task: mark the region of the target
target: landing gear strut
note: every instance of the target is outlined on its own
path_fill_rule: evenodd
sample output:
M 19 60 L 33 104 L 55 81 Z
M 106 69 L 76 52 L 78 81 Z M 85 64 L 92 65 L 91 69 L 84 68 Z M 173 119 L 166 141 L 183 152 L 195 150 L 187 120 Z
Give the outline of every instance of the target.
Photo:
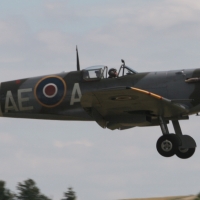
M 182 133 L 178 120 L 172 120 L 173 126 L 176 134 L 170 134 L 168 129 L 167 124 L 164 118 L 160 116 L 159 117 L 159 121 L 161 129 L 163 134 L 158 140 L 156 145 L 158 153 L 161 155 L 165 157 L 170 157 L 176 154 L 179 158 L 185 159 L 189 158 L 194 154 L 196 146 L 196 143 L 192 137 L 187 135 L 182 135 Z

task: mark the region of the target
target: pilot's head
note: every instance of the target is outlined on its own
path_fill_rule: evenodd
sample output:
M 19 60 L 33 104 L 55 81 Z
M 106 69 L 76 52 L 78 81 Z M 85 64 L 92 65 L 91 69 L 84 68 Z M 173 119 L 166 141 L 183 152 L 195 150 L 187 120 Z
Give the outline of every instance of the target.
M 117 71 L 115 68 L 111 68 L 108 72 L 109 76 L 109 78 L 116 78 L 118 76 Z

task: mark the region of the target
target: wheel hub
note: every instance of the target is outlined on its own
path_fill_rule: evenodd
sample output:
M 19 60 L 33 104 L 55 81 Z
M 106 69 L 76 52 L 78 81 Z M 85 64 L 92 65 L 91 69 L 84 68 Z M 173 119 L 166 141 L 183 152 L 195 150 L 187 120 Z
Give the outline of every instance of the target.
M 171 141 L 167 140 L 166 140 L 162 142 L 161 147 L 163 151 L 167 152 L 171 151 L 173 146 Z

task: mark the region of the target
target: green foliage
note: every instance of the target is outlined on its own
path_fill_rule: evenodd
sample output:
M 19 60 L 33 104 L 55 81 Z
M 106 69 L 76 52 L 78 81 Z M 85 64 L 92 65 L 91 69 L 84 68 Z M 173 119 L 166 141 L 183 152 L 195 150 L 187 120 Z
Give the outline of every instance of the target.
M 64 197 L 66 197 L 62 200 L 76 200 L 76 196 L 74 190 L 73 192 L 72 188 L 68 188 L 68 192 L 64 193 Z
M 198 197 L 194 200 L 200 200 L 200 192 L 197 196 Z
M 16 196 L 9 191 L 11 190 L 6 189 L 5 186 L 5 182 L 4 181 L 0 181 L 0 200 L 14 200 L 14 196 Z
M 36 183 L 31 179 L 27 179 L 29 180 L 24 181 L 24 183 L 18 183 L 17 189 L 19 192 L 18 196 L 17 194 L 17 199 L 20 200 L 50 200 L 49 198 L 41 194 L 39 189 L 36 185 Z
M 18 183 L 17 188 L 18 192 L 19 193 L 15 194 L 9 191 L 11 190 L 5 188 L 5 184 L 6 185 L 4 181 L 0 181 L 0 200 L 52 200 L 45 196 L 46 195 L 41 194 L 40 190 L 36 185 L 36 184 L 32 179 L 28 179 L 21 183 Z M 64 199 L 61 200 L 76 200 L 76 195 L 72 188 L 70 187 L 66 193 L 64 193 Z

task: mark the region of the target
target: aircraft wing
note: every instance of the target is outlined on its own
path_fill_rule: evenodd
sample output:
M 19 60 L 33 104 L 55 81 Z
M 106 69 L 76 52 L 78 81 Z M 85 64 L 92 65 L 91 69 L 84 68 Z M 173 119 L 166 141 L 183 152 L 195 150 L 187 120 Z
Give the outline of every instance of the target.
M 179 103 L 175 103 L 171 100 L 145 90 L 133 87 L 129 87 L 125 88 L 114 88 L 91 92 L 83 94 L 81 100 L 81 104 L 83 108 L 91 114 L 96 121 L 98 120 L 100 121 L 106 118 L 111 117 L 123 116 L 125 112 L 128 113 L 142 111 L 149 111 L 153 115 L 157 116 L 160 115 L 164 117 L 173 117 L 182 115 L 187 114 L 188 110 L 184 105 Z M 103 125 L 106 121 L 101 121 Z

